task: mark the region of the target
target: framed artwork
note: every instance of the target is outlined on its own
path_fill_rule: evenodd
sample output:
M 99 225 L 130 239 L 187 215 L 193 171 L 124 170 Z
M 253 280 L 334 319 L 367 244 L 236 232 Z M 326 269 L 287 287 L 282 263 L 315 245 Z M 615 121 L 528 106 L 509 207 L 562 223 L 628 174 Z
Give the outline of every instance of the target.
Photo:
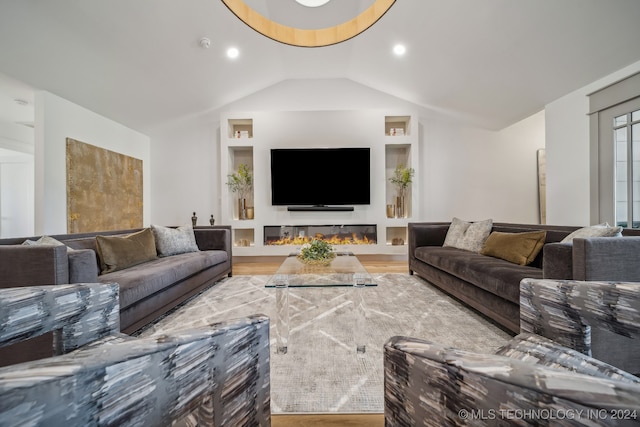
M 538 185 L 539 207 L 539 216 L 540 224 L 546 224 L 546 156 L 545 149 L 537 149 L 537 173 Z
M 141 228 L 143 224 L 143 161 L 138 159 L 72 139 L 67 137 L 66 143 L 67 215 L 67 233 L 76 233 Z

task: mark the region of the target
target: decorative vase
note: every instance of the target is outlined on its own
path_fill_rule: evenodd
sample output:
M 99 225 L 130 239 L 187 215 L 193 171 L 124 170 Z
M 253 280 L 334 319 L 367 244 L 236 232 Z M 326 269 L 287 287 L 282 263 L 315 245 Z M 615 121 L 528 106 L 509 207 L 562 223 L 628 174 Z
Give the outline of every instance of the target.
M 246 207 L 246 219 L 251 220 L 255 219 L 254 218 L 254 207 Z
M 405 218 L 407 213 L 406 211 L 405 202 L 405 193 L 404 189 L 400 189 L 398 193 L 398 195 L 396 199 L 396 217 L 399 218 Z
M 245 220 L 246 218 L 246 199 L 241 197 L 238 201 L 238 209 L 239 219 L 241 220 Z
M 193 216 L 191 218 L 193 228 L 194 227 L 196 226 L 197 220 L 196 212 L 193 212 Z
M 213 226 L 215 222 L 215 220 L 213 214 L 212 214 L 209 220 L 211 226 Z

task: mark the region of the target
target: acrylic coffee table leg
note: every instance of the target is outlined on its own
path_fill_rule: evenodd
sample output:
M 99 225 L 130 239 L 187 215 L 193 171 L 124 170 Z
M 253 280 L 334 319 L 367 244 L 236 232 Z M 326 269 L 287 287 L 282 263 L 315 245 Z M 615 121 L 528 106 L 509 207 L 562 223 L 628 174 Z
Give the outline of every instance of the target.
M 366 310 L 364 297 L 365 287 L 365 277 L 354 273 L 354 277 L 353 281 L 354 285 L 352 296 L 353 294 L 354 331 L 354 337 L 357 353 L 366 353 Z
M 276 345 L 277 353 L 286 354 L 288 349 L 289 333 L 289 322 L 288 283 L 288 279 L 287 275 L 276 275 L 274 279 L 276 291 L 276 308 L 277 312 L 276 319 Z

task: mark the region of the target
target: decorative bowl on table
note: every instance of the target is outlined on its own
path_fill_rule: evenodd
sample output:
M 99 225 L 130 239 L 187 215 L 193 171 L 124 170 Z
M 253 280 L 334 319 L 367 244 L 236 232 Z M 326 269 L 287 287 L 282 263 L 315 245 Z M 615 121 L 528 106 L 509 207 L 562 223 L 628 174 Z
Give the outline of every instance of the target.
M 336 255 L 331 245 L 326 241 L 318 239 L 314 239 L 309 243 L 305 243 L 301 248 L 300 252 L 297 256 L 298 260 L 303 263 L 309 265 L 320 265 L 324 266 L 329 265 Z

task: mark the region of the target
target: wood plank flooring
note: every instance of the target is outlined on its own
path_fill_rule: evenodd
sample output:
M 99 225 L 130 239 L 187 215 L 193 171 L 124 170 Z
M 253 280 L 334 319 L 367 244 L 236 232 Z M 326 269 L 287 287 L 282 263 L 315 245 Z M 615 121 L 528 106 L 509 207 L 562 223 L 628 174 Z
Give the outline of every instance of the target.
M 383 414 L 284 414 L 282 415 L 271 415 L 271 427 L 384 427 L 384 418 Z
M 234 259 L 233 264 L 233 275 L 269 275 L 274 274 L 284 259 L 284 257 L 280 259 L 276 258 L 272 260 L 265 261 L 261 260 L 254 260 L 249 257 L 244 257 L 240 260 Z M 408 273 L 408 262 L 405 260 L 396 260 L 392 259 L 386 260 L 374 259 L 370 259 L 358 257 L 361 263 L 369 273 Z
M 272 427 L 384 427 L 384 414 L 282 414 L 280 415 L 272 415 L 271 423 Z M 284 258 L 266 261 L 253 259 L 248 256 L 243 259 L 234 259 L 233 268 L 233 275 L 269 275 L 275 273 Z M 359 260 L 370 273 L 408 273 L 408 265 L 406 260 L 384 259 L 370 259 L 363 257 Z

